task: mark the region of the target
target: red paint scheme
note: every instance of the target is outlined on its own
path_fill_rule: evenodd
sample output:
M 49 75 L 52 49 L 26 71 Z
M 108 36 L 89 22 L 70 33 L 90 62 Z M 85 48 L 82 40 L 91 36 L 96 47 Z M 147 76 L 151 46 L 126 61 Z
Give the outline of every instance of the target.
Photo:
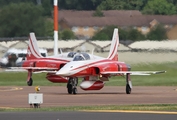
M 47 57 L 43 57 L 39 51 L 39 49 L 37 45 L 37 41 L 34 33 L 30 33 L 29 44 L 28 44 L 26 60 L 22 61 L 23 62 L 18 63 L 18 67 L 20 67 L 24 69 L 28 70 L 28 74 L 27 81 L 32 81 L 32 73 L 34 72 L 38 73 L 43 72 L 47 72 L 47 76 L 46 77 L 49 81 L 53 82 L 62 83 L 67 83 L 67 81 L 68 81 L 66 77 L 62 77 L 57 75 L 55 75 L 55 72 L 59 70 L 64 65 L 71 60 L 64 58 L 55 56 Z
M 104 82 L 102 81 L 84 81 L 80 84 L 80 88 L 84 90 L 99 90 L 103 88 L 104 86 Z M 87 87 L 87 85 L 88 85 L 88 86 Z M 90 85 L 91 85 L 91 86 L 90 87 Z
M 24 61 L 23 60 L 22 67 L 33 67 L 30 69 L 31 68 L 27 68 L 28 70 L 28 76 L 27 81 L 29 81 L 32 75 L 32 72 L 39 72 L 45 70 L 51 72 L 49 71 L 59 70 L 62 64 L 63 65 L 67 63 L 63 61 L 53 60 L 49 60 L 46 58 L 47 59 L 42 58 L 44 59 L 36 59 Z M 67 77 L 63 77 L 53 74 L 55 73 L 50 74 L 52 73 L 48 73 L 46 77 L 48 80 L 54 83 L 67 83 L 68 81 L 69 80 L 65 78 Z M 42 69 L 37 69 L 40 68 Z
M 90 65 L 88 65 L 88 68 L 84 69 L 84 70 L 77 73 L 71 76 L 84 77 L 92 75 L 90 76 L 96 76 L 100 75 L 101 72 L 112 71 L 130 71 L 130 67 L 126 64 L 124 62 L 120 62 L 111 60 L 103 60 L 105 61 L 100 61 L 100 63 L 94 63 Z
M 62 61 L 52 60 L 48 60 L 47 58 L 45 59 L 36 59 L 24 61 L 22 64 L 22 67 L 47 67 L 52 68 L 59 69 L 61 64 L 66 64 L 66 62 Z
M 117 72 L 118 71 L 130 71 L 131 67 L 130 69 L 130 66 L 122 62 L 117 62 L 118 68 Z
M 63 77 L 56 75 L 52 73 L 47 73 L 46 78 L 50 81 L 54 83 L 67 83 L 68 82 L 68 78 L 67 77 Z

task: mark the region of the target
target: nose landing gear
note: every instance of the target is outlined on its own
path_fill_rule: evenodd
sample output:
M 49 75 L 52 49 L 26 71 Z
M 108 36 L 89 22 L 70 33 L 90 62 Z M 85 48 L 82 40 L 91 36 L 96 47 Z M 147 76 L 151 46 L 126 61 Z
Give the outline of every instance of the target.
M 77 89 L 78 79 L 79 78 L 75 77 L 76 78 L 70 77 L 68 81 L 67 86 L 68 94 L 73 94 L 71 93 L 76 94 L 77 94 Z

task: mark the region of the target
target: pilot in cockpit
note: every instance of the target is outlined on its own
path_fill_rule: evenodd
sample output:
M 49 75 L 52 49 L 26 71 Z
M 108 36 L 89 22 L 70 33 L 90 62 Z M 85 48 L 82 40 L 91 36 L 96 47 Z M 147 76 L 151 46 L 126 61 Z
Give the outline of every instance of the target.
M 90 56 L 86 53 L 78 53 L 80 54 L 76 54 L 73 59 L 73 61 L 78 61 L 89 60 L 90 58 Z

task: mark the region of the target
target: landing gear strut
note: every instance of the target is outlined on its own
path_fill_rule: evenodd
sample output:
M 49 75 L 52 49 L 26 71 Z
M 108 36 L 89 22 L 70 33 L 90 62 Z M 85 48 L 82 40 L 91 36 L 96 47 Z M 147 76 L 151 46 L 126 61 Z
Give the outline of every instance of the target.
M 126 94 L 130 94 L 131 93 L 132 85 L 130 77 L 130 73 L 127 73 L 126 76 Z
M 72 78 L 74 77 L 70 77 L 68 81 L 67 86 L 68 94 L 73 94 L 71 93 L 76 94 L 77 94 L 77 90 L 78 78 L 76 77 Z

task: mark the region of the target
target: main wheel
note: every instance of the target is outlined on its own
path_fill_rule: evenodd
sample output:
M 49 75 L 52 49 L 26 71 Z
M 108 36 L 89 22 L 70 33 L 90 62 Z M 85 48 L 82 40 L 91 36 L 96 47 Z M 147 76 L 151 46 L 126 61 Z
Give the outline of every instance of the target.
M 126 94 L 130 94 L 131 93 L 131 89 L 129 84 L 127 84 L 126 87 Z
M 73 94 L 77 94 L 77 88 L 73 88 Z
M 72 85 L 68 83 L 67 86 L 68 94 L 72 94 Z
M 29 81 L 27 81 L 28 86 L 32 86 L 33 85 L 33 81 L 31 77 Z

